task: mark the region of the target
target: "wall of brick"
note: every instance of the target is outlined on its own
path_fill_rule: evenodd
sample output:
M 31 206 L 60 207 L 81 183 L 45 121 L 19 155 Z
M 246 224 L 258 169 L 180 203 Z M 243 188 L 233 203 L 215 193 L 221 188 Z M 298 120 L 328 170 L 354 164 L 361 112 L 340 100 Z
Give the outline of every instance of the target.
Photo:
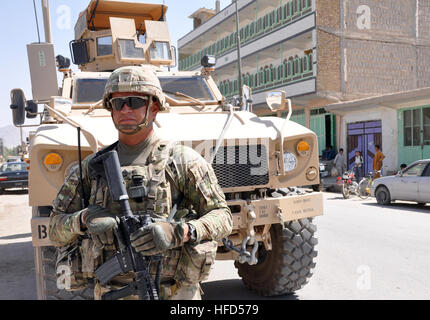
M 430 1 L 428 0 L 419 0 L 419 4 L 418 23 L 418 37 L 424 39 L 430 39 Z
M 318 39 L 317 44 L 317 92 L 341 92 L 341 54 L 340 41 L 339 37 L 327 33 L 323 31 L 318 31 L 317 34 Z
M 360 31 L 359 26 L 357 23 L 363 15 L 363 11 L 361 9 L 357 14 L 357 9 L 361 6 L 365 5 L 369 7 L 370 11 L 371 32 L 382 32 L 388 35 L 410 37 L 414 37 L 415 33 L 415 18 L 416 12 L 415 8 L 416 0 L 344 0 L 345 6 L 345 25 L 347 31 Z
M 345 46 L 347 50 L 346 68 L 347 72 L 346 85 L 346 93 L 349 94 L 357 93 L 368 94 L 372 93 L 377 94 L 389 93 L 398 91 L 411 90 L 415 88 L 414 73 L 415 54 L 413 45 L 407 45 L 361 40 L 345 40 Z
M 418 88 L 426 87 L 430 87 L 430 48 L 428 47 L 419 47 L 421 46 L 417 47 L 417 84 Z
M 335 28 L 340 28 L 340 1 L 344 0 L 316 0 L 316 22 L 318 26 L 330 27 Z
M 318 30 L 317 33 L 317 92 L 341 92 L 341 59 L 340 38 L 337 36 L 324 31 Z M 338 29 L 340 28 L 340 0 L 316 0 L 316 24 L 318 27 Z

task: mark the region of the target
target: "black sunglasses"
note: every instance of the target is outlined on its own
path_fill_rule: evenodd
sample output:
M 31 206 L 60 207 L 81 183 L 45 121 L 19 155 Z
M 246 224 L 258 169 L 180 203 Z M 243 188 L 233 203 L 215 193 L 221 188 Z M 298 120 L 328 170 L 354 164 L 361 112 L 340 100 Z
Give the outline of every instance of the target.
M 117 97 L 113 98 L 109 101 L 111 108 L 117 111 L 121 111 L 125 104 L 133 110 L 148 106 L 149 102 L 149 97 L 145 96 L 128 96 L 126 97 Z

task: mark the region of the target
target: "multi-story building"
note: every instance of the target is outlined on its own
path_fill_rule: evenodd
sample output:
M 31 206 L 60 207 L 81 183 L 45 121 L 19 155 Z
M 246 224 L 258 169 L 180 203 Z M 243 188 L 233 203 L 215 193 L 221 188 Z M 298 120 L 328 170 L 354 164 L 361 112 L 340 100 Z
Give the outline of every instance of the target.
M 385 120 L 384 113 L 373 113 L 367 109 L 363 110 L 359 123 L 378 123 L 379 127 L 369 145 L 348 144 L 348 125 L 354 124 L 356 117 L 351 117 L 351 123 L 346 122 L 348 112 L 357 112 L 357 104 L 352 105 L 351 110 L 336 112 L 336 108 L 326 108 L 327 105 L 385 94 L 416 89 L 430 86 L 430 6 L 427 0 L 238 0 L 242 64 L 242 81 L 253 89 L 254 112 L 260 115 L 269 115 L 270 111 L 265 104 L 265 98 L 268 91 L 284 90 L 293 102 L 293 120 L 307 126 L 318 134 L 320 152 L 330 144 L 335 148 L 343 147 L 351 156 L 359 149 L 364 153 L 368 168 L 374 151 L 374 144 L 387 145 L 392 144 L 388 132 L 398 120 L 390 115 Z M 217 56 L 217 62 L 214 77 L 222 93 L 228 98 L 238 94 L 238 73 L 235 4 L 233 0 L 231 4 L 222 10 L 204 11 L 206 19 L 200 19 L 193 30 L 179 40 L 179 70 L 198 70 L 201 59 L 206 54 Z M 197 19 L 203 14 L 198 11 L 192 18 Z M 398 164 L 394 161 L 390 166 L 393 171 Z M 422 106 L 410 106 L 416 109 Z

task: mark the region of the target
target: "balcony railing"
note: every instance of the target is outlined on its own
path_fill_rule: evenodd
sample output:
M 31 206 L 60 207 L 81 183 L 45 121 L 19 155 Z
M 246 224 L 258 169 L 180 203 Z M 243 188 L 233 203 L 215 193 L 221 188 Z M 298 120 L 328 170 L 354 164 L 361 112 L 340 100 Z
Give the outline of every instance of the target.
M 269 66 L 260 69 L 257 73 L 251 74 L 248 73 L 242 76 L 242 83 L 252 88 L 253 93 L 265 91 L 269 89 L 278 87 L 285 84 L 289 84 L 310 78 L 314 76 L 313 53 L 310 53 L 302 57 L 292 57 L 285 59 L 280 65 L 274 66 Z M 222 94 L 227 98 L 229 98 L 239 93 L 238 79 L 234 80 L 225 80 L 219 83 L 218 86 Z
M 292 0 L 279 7 L 262 17 L 243 27 L 239 30 L 241 41 L 241 45 L 248 43 L 261 36 L 274 30 L 291 23 L 303 16 L 312 11 L 312 0 Z M 179 70 L 190 70 L 200 65 L 203 56 L 208 55 L 220 56 L 236 48 L 237 42 L 237 32 L 234 32 L 200 51 L 179 61 Z

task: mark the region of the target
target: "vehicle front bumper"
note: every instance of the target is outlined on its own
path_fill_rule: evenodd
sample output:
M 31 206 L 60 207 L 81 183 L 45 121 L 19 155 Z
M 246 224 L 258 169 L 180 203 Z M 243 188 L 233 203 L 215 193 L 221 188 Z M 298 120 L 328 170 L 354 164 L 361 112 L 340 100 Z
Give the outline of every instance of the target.
M 244 200 L 231 200 L 227 201 L 228 205 L 232 208 L 233 220 L 233 230 L 248 228 L 249 212 L 254 211 L 256 220 L 253 224 L 254 226 L 274 224 L 314 217 L 323 215 L 323 193 L 312 193 L 310 194 L 298 195 L 275 198 L 265 198 L 256 200 L 252 200 L 248 202 Z

